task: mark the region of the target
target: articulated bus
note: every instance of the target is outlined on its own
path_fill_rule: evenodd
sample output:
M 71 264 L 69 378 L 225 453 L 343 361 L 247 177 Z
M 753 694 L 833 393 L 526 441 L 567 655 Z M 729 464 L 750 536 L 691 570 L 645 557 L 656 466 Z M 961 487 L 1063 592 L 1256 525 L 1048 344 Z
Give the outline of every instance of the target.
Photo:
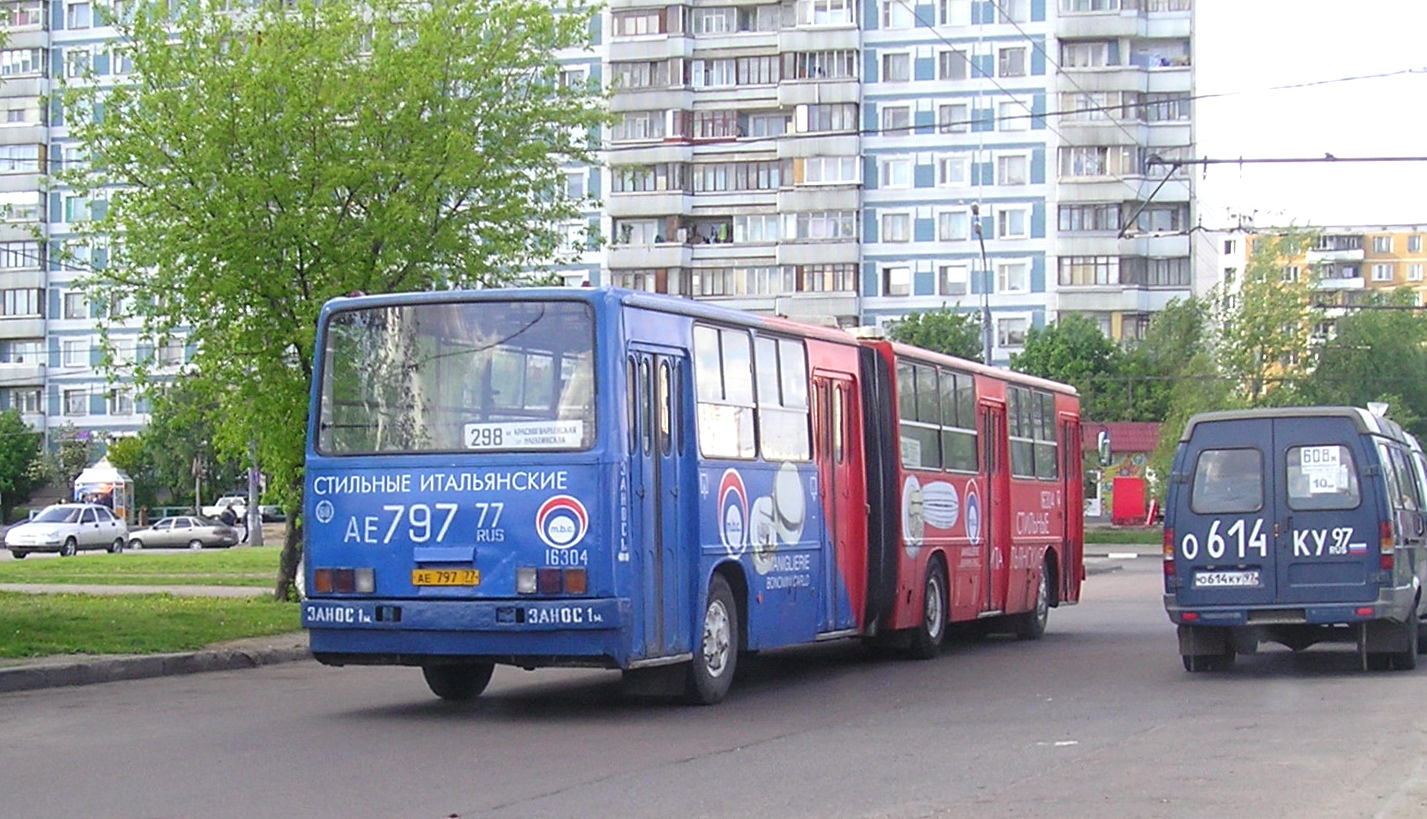
M 619 668 L 632 692 L 680 694 L 693 703 L 717 703 L 728 692 L 740 653 L 837 638 L 859 638 L 931 658 L 953 623 L 1040 637 L 1050 607 L 1077 602 L 1084 573 L 1079 402 L 1073 388 L 902 345 L 676 298 L 608 288 L 543 288 L 362 296 L 332 300 L 321 313 L 306 460 L 304 625 L 315 657 L 326 665 L 394 664 L 420 667 L 432 692 L 449 700 L 479 696 L 497 665 Z

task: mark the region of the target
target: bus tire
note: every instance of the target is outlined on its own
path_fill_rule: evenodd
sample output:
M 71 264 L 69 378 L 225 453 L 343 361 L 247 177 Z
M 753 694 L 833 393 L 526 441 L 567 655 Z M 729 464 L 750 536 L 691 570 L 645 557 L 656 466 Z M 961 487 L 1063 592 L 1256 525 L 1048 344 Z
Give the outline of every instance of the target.
M 1043 564 L 1037 588 L 1036 599 L 1031 610 L 1015 616 L 1013 623 L 1014 632 L 1020 640 L 1038 640 L 1044 635 L 1048 620 L 1050 592 L 1050 565 Z
M 934 559 L 930 563 L 926 575 L 923 598 L 923 614 L 921 624 L 913 630 L 908 653 L 915 659 L 931 659 L 936 657 L 945 638 L 947 629 L 947 588 L 946 573 L 940 562 Z
M 733 594 L 723 575 L 716 574 L 711 578 L 703 618 L 698 632 L 699 636 L 685 686 L 685 698 L 690 704 L 711 705 L 720 702 L 728 692 L 736 670 L 740 638 L 738 613 Z
M 487 686 L 493 673 L 494 663 L 451 664 L 434 664 L 422 666 L 422 671 L 429 688 L 439 698 L 449 701 L 466 701 L 479 696 Z

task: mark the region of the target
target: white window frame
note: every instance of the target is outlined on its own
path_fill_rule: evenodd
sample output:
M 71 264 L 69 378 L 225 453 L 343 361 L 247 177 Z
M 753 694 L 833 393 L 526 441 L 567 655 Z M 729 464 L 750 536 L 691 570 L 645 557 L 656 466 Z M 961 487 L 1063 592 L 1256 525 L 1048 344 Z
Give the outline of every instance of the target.
M 894 297 L 907 297 L 912 295 L 914 287 L 913 274 L 911 267 L 904 265 L 886 265 L 880 268 L 880 284 L 883 296 Z
M 1007 186 L 1019 186 L 1031 184 L 1031 154 L 1022 152 L 997 154 L 996 163 L 996 179 L 998 185 Z M 1019 160 L 1020 172 L 1019 177 L 1011 172 Z
M 65 338 L 60 340 L 61 367 L 89 367 L 90 340 L 86 338 Z
M 1375 236 L 1372 239 L 1372 250 L 1376 253 L 1389 253 L 1393 252 L 1393 237 L 1389 235 Z
M 1420 282 L 1424 280 L 1423 271 L 1425 266 L 1421 263 L 1410 263 L 1407 265 L 1406 278 L 1407 281 Z
M 1017 132 L 1030 130 L 1032 117 L 1030 104 L 1017 99 L 998 102 L 997 107 L 997 129 L 1004 132 Z
M 134 414 L 134 399 L 131 391 L 123 388 L 116 388 L 109 391 L 106 397 L 106 411 L 109 416 L 126 416 Z
M 966 133 L 970 132 L 971 114 L 972 108 L 968 102 L 940 103 L 937 109 L 937 125 L 939 133 Z
M 76 388 L 62 390 L 62 409 L 63 415 L 73 417 L 89 415 L 89 394 L 87 388 Z
M 898 243 L 903 243 L 912 241 L 913 225 L 913 214 L 908 211 L 883 212 L 879 216 L 880 227 L 879 235 L 881 242 Z
M 996 235 L 998 239 L 1030 239 L 1032 214 L 1030 206 L 1001 206 L 996 209 Z M 1016 229 L 1018 221 L 1020 229 Z
M 963 296 L 970 293 L 970 265 L 966 263 L 945 263 L 938 266 L 937 271 L 937 281 L 938 295 L 947 296 Z
M 1023 77 L 1029 75 L 1029 52 L 1026 46 L 1006 46 L 997 49 L 996 72 L 996 77 Z M 1018 59 L 1012 59 L 1018 56 Z
M 937 24 L 943 26 L 966 26 L 972 24 L 972 0 L 938 0 L 937 9 Z
M 998 260 L 995 265 L 996 269 L 996 293 L 1001 294 L 1024 294 L 1030 292 L 1031 264 L 1026 260 Z
M 1372 273 L 1372 281 L 1377 282 L 1391 282 L 1395 277 L 1395 265 L 1390 263 L 1374 263 Z
M 937 240 L 945 242 L 950 241 L 966 241 L 973 237 L 973 223 L 969 208 L 964 208 L 939 210 L 936 214 Z M 959 217 L 961 221 L 962 230 L 955 229 Z
M 949 155 L 936 158 L 937 187 L 951 187 L 968 185 L 970 179 L 969 172 L 970 166 L 969 157 L 965 155 Z M 951 180 L 952 175 L 947 171 L 959 167 L 958 179 Z
M 879 117 L 882 135 L 907 136 L 913 132 L 913 112 L 911 106 L 905 105 L 894 105 L 892 106 L 883 106 L 879 113 Z M 905 116 L 905 125 L 899 125 L 894 121 L 901 116 Z
M 88 302 L 84 292 L 79 290 L 64 290 L 61 295 L 61 319 L 86 319 L 90 318 Z
M 912 55 L 904 50 L 894 52 L 884 52 L 881 56 L 881 72 L 880 81 L 885 82 L 893 82 L 900 83 L 909 82 L 913 79 L 912 72 Z
M 910 159 L 902 158 L 882 160 L 880 171 L 880 187 L 887 189 L 908 189 L 912 187 L 912 164 Z
M 882 0 L 881 15 L 881 29 L 903 29 L 916 27 L 917 21 L 914 0 Z
M 997 347 L 1006 349 L 1024 348 L 1025 338 L 1029 328 L 1029 320 L 1024 317 L 1008 317 L 996 319 L 997 341 Z

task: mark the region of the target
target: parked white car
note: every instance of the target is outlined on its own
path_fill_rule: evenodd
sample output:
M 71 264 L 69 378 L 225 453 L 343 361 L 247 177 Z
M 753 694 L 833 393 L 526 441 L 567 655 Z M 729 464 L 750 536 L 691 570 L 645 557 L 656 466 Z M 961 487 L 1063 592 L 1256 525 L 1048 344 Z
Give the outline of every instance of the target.
M 78 503 L 65 503 L 48 506 L 31 520 L 11 527 L 4 535 L 4 545 L 16 559 L 22 558 L 32 552 L 56 552 L 63 556 L 72 556 L 82 549 L 105 549 L 116 554 L 123 550 L 128 539 L 128 527 L 124 521 L 114 516 L 109 508 L 98 504 Z

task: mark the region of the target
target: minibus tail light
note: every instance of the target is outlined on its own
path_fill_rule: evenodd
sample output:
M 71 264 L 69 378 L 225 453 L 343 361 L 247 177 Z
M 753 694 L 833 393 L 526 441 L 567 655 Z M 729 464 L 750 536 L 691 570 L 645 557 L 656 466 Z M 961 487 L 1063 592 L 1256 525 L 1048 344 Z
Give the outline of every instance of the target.
M 540 568 L 536 570 L 537 576 L 537 589 L 540 594 L 549 595 L 561 594 L 563 586 L 563 574 L 561 569 L 555 568 Z
M 324 568 L 314 570 L 314 583 L 313 587 L 314 593 L 321 594 L 331 594 L 334 590 L 333 570 Z
M 564 589 L 567 594 L 578 595 L 585 594 L 587 590 L 587 574 L 585 569 L 581 568 L 569 568 L 564 570 Z
M 1169 527 L 1165 527 L 1162 540 L 1163 564 L 1164 575 L 1167 577 L 1175 575 L 1174 549 L 1174 533 L 1173 529 Z

